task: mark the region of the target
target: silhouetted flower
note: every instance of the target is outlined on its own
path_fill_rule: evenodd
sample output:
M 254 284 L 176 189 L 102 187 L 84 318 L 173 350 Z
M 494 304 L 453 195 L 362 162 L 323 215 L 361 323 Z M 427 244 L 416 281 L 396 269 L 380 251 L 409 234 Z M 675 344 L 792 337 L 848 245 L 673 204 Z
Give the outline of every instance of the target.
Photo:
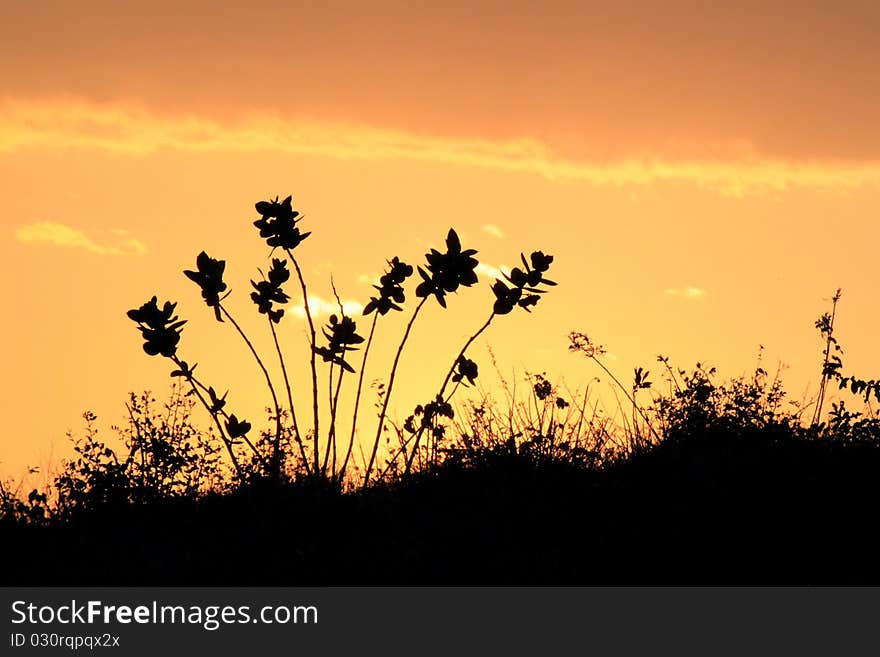
M 441 253 L 434 248 L 426 256 L 428 263 L 426 270 L 419 266 L 418 271 L 423 280 L 416 289 L 416 295 L 421 298 L 434 295 L 441 306 L 446 308 L 445 294 L 455 292 L 459 286 L 470 286 L 478 282 L 475 269 L 479 263 L 472 256 L 478 252 L 472 249 L 462 250 L 460 241 L 454 230 L 450 229 L 446 239 L 447 253 Z
M 522 289 L 518 287 L 510 288 L 501 280 L 496 279 L 492 287 L 493 292 L 496 297 L 493 309 L 496 314 L 501 315 L 510 313 L 522 296 Z
M 300 213 L 292 209 L 292 197 L 288 196 L 282 203 L 277 199 L 269 201 L 260 201 L 254 205 L 261 218 L 253 223 L 260 230 L 260 236 L 266 239 L 268 245 L 274 248 L 278 247 L 290 250 L 294 249 L 312 233 L 301 233 L 296 224 L 301 220 Z
M 228 433 L 231 440 L 245 436 L 251 428 L 251 424 L 244 420 L 239 421 L 233 413 L 229 417 L 225 424 Z
M 505 274 L 505 278 L 513 287 L 511 288 L 498 278 L 492 288 L 496 298 L 494 306 L 494 313 L 501 315 L 510 313 L 514 307 L 518 306 L 529 312 L 531 307 L 536 305 L 546 290 L 539 289 L 539 285 L 556 286 L 554 281 L 544 278 L 543 273 L 547 271 L 553 260 L 553 256 L 546 255 L 542 252 L 536 251 L 531 254 L 529 261 L 521 253 L 521 260 L 525 269 L 517 267 L 512 270 L 509 275 Z
M 553 256 L 547 255 L 540 251 L 536 251 L 531 254 L 530 259 L 532 267 L 537 271 L 542 273 L 548 270 L 550 265 L 553 261 Z M 554 283 L 544 280 L 545 284 L 556 285 Z
M 281 289 L 281 285 L 289 279 L 291 273 L 286 268 L 286 261 L 278 259 L 273 259 L 272 266 L 268 274 L 268 280 L 256 282 L 251 280 L 252 285 L 256 291 L 251 293 L 251 298 L 258 307 L 258 311 L 262 314 L 267 314 L 274 323 L 278 323 L 284 314 L 284 309 L 273 309 L 273 303 L 286 303 L 290 300 L 287 294 Z
M 225 268 L 225 261 L 211 258 L 203 250 L 197 257 L 197 271 L 187 270 L 183 272 L 187 277 L 201 287 L 202 296 L 208 306 L 214 308 L 216 321 L 222 321 L 219 305 L 221 301 L 220 294 L 228 288 L 222 279 Z
M 177 303 L 165 302 L 162 309 L 159 309 L 156 296 L 152 296 L 151 300 L 136 309 L 129 310 L 126 315 L 137 323 L 144 339 L 143 350 L 150 355 L 161 355 L 167 357 L 174 357 L 180 339 L 181 329 L 187 320 L 180 320 L 174 314 Z
M 388 264 L 390 268 L 380 279 L 380 286 L 373 286 L 379 293 L 379 297 L 372 297 L 365 307 L 363 314 L 368 315 L 376 311 L 381 315 L 385 315 L 391 310 L 403 310 L 398 304 L 402 304 L 406 300 L 402 284 L 413 272 L 413 267 L 401 261 L 395 256 Z
M 462 355 L 456 362 L 455 369 L 452 379 L 453 382 L 463 382 L 466 386 L 469 382 L 473 386 L 478 375 L 478 367 L 476 363 Z
M 341 322 L 334 313 L 330 318 L 329 324 L 322 331 L 328 342 L 328 346 L 314 347 L 314 352 L 322 357 L 325 362 L 330 362 L 338 365 L 347 371 L 354 373 L 352 366 L 344 360 L 345 351 L 354 351 L 358 349 L 352 346 L 364 342 L 364 338 L 356 333 L 356 323 L 350 318 L 343 315 Z

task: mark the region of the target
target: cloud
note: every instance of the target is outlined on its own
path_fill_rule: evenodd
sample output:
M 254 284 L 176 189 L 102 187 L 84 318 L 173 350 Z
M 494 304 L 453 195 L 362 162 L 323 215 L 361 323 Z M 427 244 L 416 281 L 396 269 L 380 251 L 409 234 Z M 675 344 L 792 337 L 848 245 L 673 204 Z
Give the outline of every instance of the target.
M 86 235 L 83 231 L 63 224 L 47 221 L 40 221 L 17 228 L 15 235 L 17 241 L 28 244 L 47 244 L 60 247 L 79 248 L 100 255 L 144 255 L 147 251 L 146 246 L 140 241 L 130 237 L 126 231 L 119 229 L 110 230 L 113 240 L 102 243 L 96 241 Z
M 696 287 L 692 287 L 679 288 L 669 288 L 664 291 L 665 294 L 669 296 L 677 297 L 694 300 L 702 300 L 707 294 L 706 290 Z
M 318 296 L 310 295 L 308 298 L 310 312 L 313 318 L 327 316 L 339 312 L 339 305 L 335 300 L 331 301 L 326 300 Z M 360 303 L 353 300 L 343 300 L 342 303 L 344 314 L 348 316 L 355 317 L 362 313 L 364 306 Z M 301 303 L 288 308 L 290 313 L 299 318 L 306 319 L 305 306 Z
M 505 272 L 509 273 L 510 270 L 505 265 L 501 265 L 499 268 L 483 263 L 479 263 L 476 268 L 476 272 L 485 276 L 491 279 L 503 279 Z
M 492 236 L 498 239 L 503 239 L 504 237 L 503 231 L 497 226 L 493 224 L 486 224 L 481 227 L 483 231 Z
M 158 116 L 143 108 L 119 104 L 109 105 L 82 101 L 28 102 L 9 100 L 0 102 L 0 153 L 32 148 L 66 149 L 71 148 L 95 149 L 142 156 L 164 149 L 198 152 L 275 152 L 322 156 L 346 159 L 399 159 L 484 168 L 537 175 L 553 181 L 580 181 L 599 186 L 634 186 L 662 182 L 682 182 L 710 188 L 732 196 L 802 187 L 856 188 L 867 185 L 880 185 L 880 163 L 801 162 L 762 158 L 746 154 L 714 159 L 668 159 L 646 156 L 607 161 L 565 158 L 539 139 L 495 140 L 435 137 L 347 124 L 296 120 L 262 114 L 223 123 L 198 116 Z

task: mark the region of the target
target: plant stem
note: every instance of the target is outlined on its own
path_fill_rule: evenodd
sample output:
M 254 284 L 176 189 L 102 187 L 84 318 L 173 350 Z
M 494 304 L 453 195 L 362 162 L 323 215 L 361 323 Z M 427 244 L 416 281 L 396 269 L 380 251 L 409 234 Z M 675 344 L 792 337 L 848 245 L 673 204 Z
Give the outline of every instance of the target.
M 347 467 L 352 451 L 355 438 L 359 404 L 366 365 L 378 318 L 380 313 L 374 312 L 373 318 L 360 370 L 354 406 L 350 439 L 346 453 L 340 472 L 340 479 L 344 478 Z
M 841 296 L 841 290 L 838 289 L 832 299 L 832 310 L 828 326 L 828 331 L 826 337 L 826 344 L 824 352 L 824 360 L 822 370 L 822 375 L 818 400 L 812 423 L 815 426 L 821 418 L 821 413 L 825 395 L 827 383 L 829 378 L 828 366 L 830 359 L 831 346 L 833 338 L 834 323 L 836 314 L 836 308 Z
M 324 467 L 326 471 L 327 463 L 327 458 L 329 455 L 332 443 L 332 460 L 331 473 L 335 479 L 336 473 L 337 455 L 336 434 L 336 420 L 338 405 L 338 399 L 340 394 L 342 381 L 346 370 L 341 366 L 339 368 L 339 376 L 336 385 L 335 392 L 330 400 L 331 408 L 331 421 L 328 433 L 328 446 L 325 455 Z M 340 358 L 344 358 L 345 350 L 344 348 Z
M 640 407 L 638 407 L 634 399 L 623 385 L 611 371 L 594 355 L 588 357 L 594 361 L 615 383 L 626 396 L 634 408 L 641 416 L 650 430 L 659 443 L 662 440 Z
M 232 462 L 240 481 L 244 479 L 243 473 L 232 448 L 232 441 L 228 439 L 219 420 L 218 415 L 207 402 L 203 396 L 191 375 L 187 379 L 193 391 L 204 406 L 211 416 L 228 451 Z M 184 369 L 182 362 L 177 356 L 171 356 L 172 360 L 179 368 Z
M 252 343 L 246 335 L 240 326 L 222 304 L 218 304 L 219 309 L 233 325 L 247 345 L 263 373 L 272 398 L 275 411 L 276 427 L 276 434 L 275 438 L 276 444 L 280 442 L 281 434 L 281 425 L 280 408 L 275 390 L 268 372 L 263 362 Z M 278 480 L 280 473 L 276 468 L 279 464 L 274 463 L 270 469 L 270 475 L 274 478 Z
M 294 438 L 300 450 L 304 466 L 308 475 L 311 470 L 303 442 L 299 431 L 294 404 L 292 397 L 292 392 L 283 355 L 280 346 L 274 324 L 271 319 L 268 319 L 271 331 L 281 367 L 287 394 L 294 434 Z M 276 454 L 272 457 L 278 459 L 276 447 Z
M 263 457 L 254 445 L 246 435 L 241 437 L 261 463 L 264 468 L 268 468 L 268 465 Z M 190 375 L 189 380 L 191 384 L 195 384 L 200 387 L 203 391 L 208 392 L 210 388 L 193 376 Z M 229 419 L 229 417 L 225 410 L 219 410 L 216 415 Z M 208 410 L 211 412 L 209 407 Z
M 470 346 L 490 325 L 496 316 L 494 310 L 485 322 L 466 342 L 453 361 L 452 365 L 449 369 L 436 397 L 442 398 L 449 381 L 453 374 L 455 367 L 459 360 Z M 410 471 L 412 462 L 418 447 L 420 439 L 424 431 L 425 427 L 421 426 L 416 436 L 412 451 L 407 459 L 405 471 L 407 475 Z
M 304 307 L 310 333 L 310 364 L 312 381 L 313 401 L 313 432 L 314 466 L 313 471 L 317 474 L 320 467 L 319 436 L 319 421 L 318 386 L 315 349 L 316 343 L 316 333 L 308 301 L 307 287 L 300 267 L 291 250 L 284 249 L 295 268 L 302 291 Z
M 327 391 L 328 399 L 328 403 L 331 419 L 331 424 L 332 426 L 333 408 L 333 371 L 334 365 L 331 361 L 329 368 L 328 377 L 328 387 Z M 325 475 L 330 452 L 332 438 L 331 433 L 328 429 L 328 434 L 325 448 L 325 452 L 321 468 L 321 473 Z
M 429 297 L 425 296 L 416 307 L 408 323 L 403 337 L 398 348 L 394 359 L 382 408 L 380 414 L 376 433 L 370 459 L 364 477 L 363 488 L 367 487 L 371 471 L 373 466 L 380 441 L 385 418 L 394 383 L 399 360 L 415 320 Z

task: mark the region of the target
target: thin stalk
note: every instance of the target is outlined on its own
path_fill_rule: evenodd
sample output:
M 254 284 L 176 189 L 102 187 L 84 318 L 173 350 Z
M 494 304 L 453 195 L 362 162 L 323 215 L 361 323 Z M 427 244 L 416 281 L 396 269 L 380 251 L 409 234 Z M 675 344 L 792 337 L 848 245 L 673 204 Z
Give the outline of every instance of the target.
M 336 420 L 338 405 L 338 399 L 340 394 L 342 381 L 346 370 L 340 366 L 339 371 L 339 377 L 336 384 L 335 392 L 331 400 L 331 422 L 328 434 L 328 447 L 324 464 L 325 470 L 327 465 L 327 456 L 330 451 L 329 444 L 332 444 L 332 454 L 331 471 L 334 477 L 336 476 L 337 455 L 336 432 Z M 343 348 L 342 357 L 344 358 L 345 351 Z
M 437 448 L 439 441 L 438 437 L 434 435 L 432 431 L 432 436 L 431 447 L 428 462 L 430 467 L 433 468 L 436 466 L 436 460 Z M 452 390 L 444 401 L 446 404 L 450 401 L 461 384 L 461 381 L 455 383 L 455 385 Z
M 346 453 L 340 472 L 340 479 L 344 478 L 347 467 L 352 451 L 355 438 L 359 404 L 367 359 L 374 334 L 379 314 L 379 312 L 374 313 L 370 331 L 364 353 L 359 375 L 354 407 L 350 439 Z
M 472 343 L 489 327 L 496 315 L 494 310 L 483 325 L 466 342 L 453 361 L 452 365 L 448 371 L 436 397 L 442 397 L 449 382 L 454 372 L 455 367 L 459 360 L 465 353 Z M 426 427 L 422 426 L 417 433 L 412 451 L 407 459 L 405 473 L 409 474 L 414 456 L 418 448 L 419 442 Z
M 191 375 L 187 379 L 193 391 L 204 406 L 211 416 L 228 451 L 232 462 L 240 481 L 244 479 L 243 473 L 232 448 L 232 442 L 227 437 L 219 420 L 217 413 L 213 411 L 203 396 Z M 181 360 L 175 356 L 171 356 L 172 360 L 179 368 L 183 369 Z
M 241 437 L 248 447 L 249 447 L 260 462 L 263 467 L 268 469 L 268 464 L 265 459 L 246 435 Z M 208 392 L 210 388 L 193 376 L 189 377 L 191 384 L 195 384 L 200 387 L 203 391 Z M 220 410 L 217 414 L 229 420 L 229 414 L 224 410 Z M 210 408 L 208 408 L 208 409 L 210 413 Z
M 659 443 L 662 440 L 644 413 L 637 405 L 633 398 L 623 385 L 617 378 L 599 359 L 594 356 L 587 356 L 590 358 L 613 380 L 618 387 L 626 396 L 634 408 L 641 416 L 650 430 Z M 625 418 L 625 417 L 622 413 L 622 417 Z
M 822 376 L 820 386 L 819 396 L 812 423 L 812 425 L 816 425 L 820 421 L 822 408 L 824 401 L 827 383 L 829 378 L 828 371 L 828 365 L 830 361 L 834 325 L 836 313 L 836 308 L 842 292 L 839 288 L 832 299 L 832 311 L 828 327 L 822 372 Z
M 677 392 L 681 392 L 682 390 L 678 380 L 678 378 L 669 363 L 669 359 L 661 356 L 657 358 L 664 366 L 666 370 L 670 377 L 670 395 L 671 393 L 671 385 L 674 384 Z
M 312 473 L 299 430 L 295 409 L 292 397 L 292 392 L 286 367 L 285 362 L 280 346 L 274 324 L 269 318 L 269 324 L 278 356 L 286 388 L 294 434 L 294 438 L 300 450 L 303 463 L 306 469 L 307 474 Z
M 267 369 L 252 343 L 240 326 L 222 304 L 217 305 L 221 311 L 232 324 L 245 342 L 263 373 L 272 398 L 275 411 L 276 427 L 276 443 L 280 442 L 281 434 L 281 423 L 280 408 L 274 387 Z M 270 469 L 270 475 L 274 478 L 278 479 L 280 472 L 275 469 L 278 464 L 274 463 Z
M 575 436 L 578 440 L 580 437 L 586 408 L 589 394 L 589 383 L 586 388 L 580 409 L 579 414 L 577 427 L 575 431 Z M 574 396 L 571 397 L 574 399 Z
M 284 249 L 295 268 L 302 291 L 304 308 L 310 333 L 310 365 L 312 381 L 314 433 L 313 437 L 314 465 L 313 471 L 317 474 L 320 467 L 319 430 L 318 380 L 317 376 L 315 348 L 316 344 L 316 333 L 308 301 L 307 287 L 300 267 L 291 250 Z
M 338 401 L 345 370 L 340 364 L 339 369 L 339 377 L 336 383 L 335 392 L 333 385 L 333 363 L 331 363 L 330 370 L 328 392 L 330 412 L 331 417 L 327 443 L 322 469 L 325 473 L 332 449 L 333 456 L 332 465 L 332 472 L 335 477 L 336 471 L 336 416 L 338 405 Z M 345 351 L 344 346 L 340 358 L 344 359 Z
M 391 467 L 397 460 L 400 456 L 405 455 L 408 444 L 414 439 L 415 435 L 411 435 L 409 439 L 403 440 L 392 458 L 388 462 L 385 467 L 379 475 L 379 480 L 381 481 L 391 468 Z
M 416 307 L 406 327 L 406 330 L 397 350 L 393 363 L 388 384 L 379 418 L 376 434 L 370 458 L 364 477 L 363 488 L 367 487 L 371 471 L 373 466 L 380 441 L 386 413 L 395 380 L 396 373 L 400 357 L 409 335 L 415 320 L 427 301 L 429 297 L 425 296 Z
M 636 440 L 640 443 L 642 442 L 641 431 L 636 414 L 637 407 L 636 406 L 637 389 L 633 387 L 631 397 L 633 401 L 633 405 L 632 418 L 635 434 Z
M 331 423 L 332 425 L 333 407 L 333 372 L 334 365 L 331 361 L 329 369 L 327 396 L 331 419 Z M 329 429 L 325 448 L 325 452 L 321 468 L 321 473 L 325 475 L 331 447 L 332 438 Z
M 337 481 L 337 455 L 336 424 L 338 408 L 338 399 L 340 394 L 342 382 L 345 372 L 345 368 L 341 363 L 339 367 L 339 378 L 337 382 L 335 396 L 332 391 L 332 362 L 331 367 L 330 388 L 331 392 L 329 401 L 330 405 L 331 422 L 328 434 L 328 444 L 327 451 L 325 455 L 324 468 L 326 472 L 327 460 L 332 446 L 331 479 Z M 338 306 L 340 317 L 345 317 L 344 305 L 339 295 L 331 274 L 331 286 L 333 294 Z M 346 349 L 346 345 L 343 344 L 340 359 L 343 364 Z

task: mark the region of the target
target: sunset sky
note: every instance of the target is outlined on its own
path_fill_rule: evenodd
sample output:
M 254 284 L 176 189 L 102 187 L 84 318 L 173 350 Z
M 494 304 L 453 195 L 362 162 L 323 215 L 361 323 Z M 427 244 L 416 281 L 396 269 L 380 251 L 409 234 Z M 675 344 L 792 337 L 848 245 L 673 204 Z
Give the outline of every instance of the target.
M 501 317 L 471 351 L 487 389 L 497 382 L 485 347 L 491 346 L 506 377 L 536 370 L 578 389 L 599 371 L 567 352 L 567 332 L 580 329 L 609 348 L 608 366 L 628 381 L 636 364 L 656 372 L 660 352 L 683 368 L 705 361 L 731 377 L 753 370 L 760 344 L 768 370 L 783 362 L 788 391 L 796 400 L 815 391 L 822 348 L 813 324 L 838 286 L 844 288 L 837 329 L 848 371 L 875 379 L 880 371 L 877 252 L 880 233 L 880 4 L 873 2 L 589 2 L 253 2 L 9 0 L 0 6 L 0 157 L 5 367 L 0 404 L 6 427 L 0 438 L 0 475 L 15 476 L 28 465 L 44 466 L 67 454 L 66 430 L 80 430 L 83 410 L 97 412 L 103 434 L 123 420 L 126 392 L 151 389 L 162 399 L 170 384 L 168 363 L 143 354 L 139 333 L 124 313 L 154 295 L 178 301 L 186 325 L 179 353 L 219 390 L 230 389 L 230 408 L 262 427 L 267 398 L 259 371 L 235 333 L 215 320 L 185 276 L 200 250 L 226 260 L 230 310 L 266 350 L 272 339 L 248 297 L 251 279 L 268 266 L 268 250 L 252 225 L 255 200 L 291 194 L 312 236 L 296 251 L 315 297 L 331 300 L 330 274 L 344 300 L 364 304 L 387 259 L 397 255 L 414 265 L 454 227 L 483 262 L 479 286 L 453 296 L 445 313 L 433 303 L 420 320 L 402 364 L 393 417 L 401 418 L 437 389 L 453 356 L 491 310 L 491 271 L 516 265 L 520 251 L 542 250 L 556 256 L 549 276 L 560 283 L 533 312 Z M 384 378 L 409 312 L 380 321 L 367 379 Z M 281 339 L 297 369 L 298 398 L 307 403 L 305 321 L 292 312 L 280 325 Z

